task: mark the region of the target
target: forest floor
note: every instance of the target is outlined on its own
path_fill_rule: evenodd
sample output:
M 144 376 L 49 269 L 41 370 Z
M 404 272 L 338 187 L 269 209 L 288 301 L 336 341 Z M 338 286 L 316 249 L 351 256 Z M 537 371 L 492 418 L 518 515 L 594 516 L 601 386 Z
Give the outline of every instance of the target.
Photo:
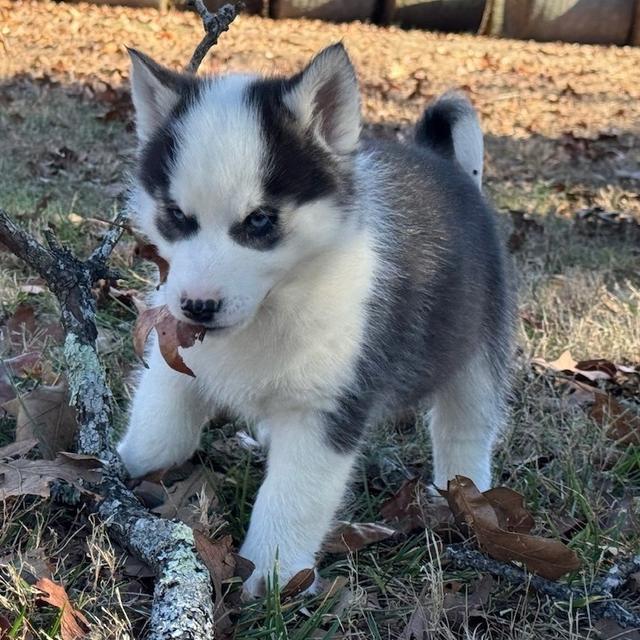
M 208 57 L 201 71 L 293 72 L 324 45 L 343 39 L 357 67 L 363 94 L 363 111 L 368 134 L 404 138 L 429 100 L 452 86 L 466 90 L 480 112 L 486 137 L 485 191 L 500 215 L 518 279 L 520 324 L 511 420 L 496 453 L 494 483 L 518 491 L 535 520 L 535 533 L 560 540 L 578 554 L 583 568 L 559 579 L 589 594 L 591 583 L 640 548 L 640 438 L 613 438 L 611 421 L 592 412 L 593 399 L 602 395 L 628 410 L 622 426 L 640 429 L 640 49 L 548 44 L 375 27 L 361 24 L 334 25 L 311 21 L 277 21 L 241 16 Z M 183 67 L 200 36 L 200 22 L 189 13 L 59 3 L 0 0 L 0 206 L 35 234 L 49 226 L 74 251 L 87 254 L 122 201 L 135 150 L 125 45 L 137 47 L 168 66 Z M 448 638 L 639 638 L 590 616 L 590 597 L 564 603 L 498 579 L 478 585 L 479 573 L 440 561 L 434 541 L 462 540 L 461 533 L 437 528 L 406 531 L 351 553 L 327 553 L 320 561 L 321 574 L 334 588 L 313 599 L 273 596 L 243 605 L 238 602 L 239 578 L 224 583 L 233 612 L 221 638 Z M 148 618 L 153 582 L 147 570 L 110 543 L 102 526 L 87 514 L 38 497 L 18 495 L 0 503 L 0 628 L 11 638 L 50 638 L 62 633 L 60 612 L 38 600 L 33 578 L 47 576 L 64 586 L 74 606 L 88 620 L 91 638 L 141 638 Z M 0 246 L 0 403 L 14 398 L 64 433 L 64 374 L 55 302 L 31 272 Z M 227 533 L 239 544 L 264 467 L 264 454 L 235 433 L 246 426 L 227 423 L 208 430 L 201 449 L 173 487 L 150 489 L 145 498 L 167 515 L 186 517 L 214 540 Z M 351 522 L 381 522 L 380 508 L 405 482 L 430 469 L 430 445 L 424 428 L 412 423 L 381 426 L 368 442 L 340 517 Z M 114 251 L 113 264 L 124 276 L 116 288 L 99 296 L 99 347 L 114 394 L 116 428 L 122 429 L 133 388 L 132 372 L 138 365 L 130 339 L 136 314 L 132 300 L 155 281 L 153 269 L 133 257 L 134 240 L 127 235 Z M 636 574 L 616 595 L 626 607 L 640 613 L 640 575 Z M 16 439 L 16 419 L 0 412 L 0 447 Z M 38 364 L 21 365 L 24 353 L 37 353 Z M 562 364 L 547 366 L 568 350 Z M 576 361 L 601 360 L 577 368 Z

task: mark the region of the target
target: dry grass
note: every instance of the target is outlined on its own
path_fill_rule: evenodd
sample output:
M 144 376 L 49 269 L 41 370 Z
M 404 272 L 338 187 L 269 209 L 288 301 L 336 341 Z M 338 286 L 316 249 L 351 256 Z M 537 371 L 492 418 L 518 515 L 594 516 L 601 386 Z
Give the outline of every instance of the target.
M 574 222 L 575 213 L 586 206 L 621 211 L 640 221 L 639 181 L 618 177 L 615 170 L 637 169 L 639 160 L 640 50 L 534 44 L 377 29 L 363 25 L 336 26 L 313 23 L 270 23 L 244 17 L 225 38 L 210 64 L 269 70 L 276 64 L 289 71 L 320 45 L 344 35 L 362 72 L 366 114 L 372 130 L 384 135 L 404 134 L 429 95 L 453 83 L 467 85 L 483 113 L 487 135 L 487 188 L 510 232 L 509 210 L 526 211 L 539 226 L 529 226 L 514 256 L 523 318 L 516 369 L 512 421 L 496 455 L 495 480 L 523 493 L 542 533 L 563 537 L 584 561 L 584 572 L 568 579 L 586 586 L 615 560 L 640 547 L 640 536 L 631 515 L 640 511 L 640 449 L 617 450 L 583 409 L 563 403 L 558 388 L 530 368 L 531 356 L 553 359 L 567 348 L 578 358 L 600 357 L 640 364 L 640 269 L 637 228 L 624 232 L 611 223 L 594 228 Z M 134 144 L 125 120 L 101 118 L 113 105 L 81 93 L 107 80 L 117 89 L 127 71 L 120 43 L 142 44 L 166 61 L 187 59 L 196 21 L 183 14 L 157 15 L 150 11 L 0 1 L 10 32 L 3 34 L 9 50 L 0 105 L 0 204 L 35 232 L 50 224 L 75 251 L 87 252 L 105 226 L 96 219 L 111 217 Z M 332 595 L 280 604 L 277 594 L 241 608 L 234 638 L 397 638 L 418 605 L 428 613 L 431 637 L 506 640 L 597 637 L 589 623 L 586 603 L 558 603 L 503 583 L 495 584 L 483 617 L 451 622 L 443 613 L 443 593 L 454 580 L 468 585 L 477 577 L 473 571 L 455 571 L 433 558 L 430 533 L 422 532 L 366 549 L 352 556 L 328 556 L 322 562 L 322 576 L 343 579 L 345 586 Z M 21 565 L 48 559 L 52 575 L 67 586 L 74 602 L 93 623 L 93 638 L 142 638 L 153 581 L 124 569 L 125 555 L 111 545 L 100 524 L 85 515 L 42 500 L 25 498 L 0 504 L 0 609 L 14 626 L 8 637 L 53 637 L 60 622 L 54 609 L 36 606 L 32 581 Z M 361 521 L 379 519 L 379 505 L 408 477 L 429 467 L 429 443 L 423 428 L 400 426 L 378 428 L 364 452 L 343 515 Z M 214 529 L 223 518 L 236 541 L 244 534 L 264 459 L 237 446 L 234 424 L 207 432 L 199 458 L 216 480 L 220 504 Z M 121 427 L 131 392 L 129 373 L 135 364 L 129 338 L 134 313 L 113 301 L 100 310 L 103 356 L 116 398 L 116 426 Z M 4 316 L 26 299 L 39 310 L 41 323 L 56 313 L 48 295 L 29 296 L 19 289 L 32 276 L 11 256 L 0 252 L 0 297 Z M 131 240 L 120 244 L 113 260 L 125 277 L 124 287 L 145 288 L 147 273 L 131 263 Z M 13 438 L 13 421 L 0 419 L 0 445 Z M 54 344 L 47 353 L 55 368 L 62 369 L 59 350 Z M 623 592 L 628 605 L 638 607 L 638 593 Z M 577 525 L 565 534 L 569 519 Z

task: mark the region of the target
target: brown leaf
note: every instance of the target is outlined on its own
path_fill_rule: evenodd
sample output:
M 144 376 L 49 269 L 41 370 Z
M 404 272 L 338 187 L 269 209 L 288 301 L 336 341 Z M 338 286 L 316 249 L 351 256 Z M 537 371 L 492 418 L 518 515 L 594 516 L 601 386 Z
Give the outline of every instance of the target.
M 205 327 L 181 322 L 172 316 L 167 305 L 146 309 L 138 316 L 133 335 L 135 353 L 143 359 L 145 343 L 151 330 L 155 328 L 158 334 L 158 342 L 161 354 L 169 366 L 176 371 L 195 377 L 195 375 L 185 363 L 178 351 L 179 347 L 186 348 L 193 346 L 197 340 L 202 340 L 206 331 Z
M 405 482 L 396 494 L 384 502 L 380 509 L 380 513 L 384 520 L 392 523 L 397 529 L 406 533 L 421 528 L 440 529 L 448 526 L 451 518 L 451 511 L 446 503 L 440 498 L 432 499 L 426 496 L 424 484 L 418 477 Z
M 497 515 L 500 527 L 508 531 L 512 531 L 522 533 L 529 533 L 535 525 L 534 517 L 524 508 L 524 497 L 512 490 L 506 487 L 497 487 L 484 492 L 483 494 L 491 504 Z
M 137 257 L 151 261 L 158 267 L 160 280 L 158 286 L 164 283 L 167 278 L 169 270 L 169 263 L 159 255 L 157 246 L 152 244 L 146 243 L 138 236 L 136 236 L 137 244 L 134 250 Z
M 47 578 L 42 578 L 37 581 L 35 586 L 44 594 L 38 597 L 38 601 L 50 604 L 61 610 L 61 620 L 60 635 L 63 640 L 79 640 L 87 635 L 90 627 L 88 622 L 81 612 L 74 608 L 63 586 L 54 582 Z
M 337 527 L 331 532 L 323 545 L 323 549 L 329 553 L 345 553 L 357 551 L 369 545 L 392 537 L 397 535 L 398 531 L 383 524 L 372 522 L 359 523 L 339 522 Z
M 432 635 L 430 631 L 431 616 L 429 611 L 423 603 L 419 602 L 416 608 L 413 612 L 406 626 L 400 635 L 398 640 L 432 640 Z
M 449 484 L 446 497 L 457 521 L 464 524 L 475 534 L 479 547 L 492 557 L 501 561 L 517 561 L 522 563 L 531 571 L 549 579 L 556 579 L 568 572 L 579 569 L 580 563 L 575 553 L 558 540 L 508 531 L 501 527 L 498 515 L 489 499 L 479 491 L 470 479 L 457 475 Z M 502 507 L 505 523 L 509 515 L 514 516 L 513 509 L 506 510 Z M 518 526 L 526 526 L 518 515 L 519 509 L 515 513 Z M 513 497 L 508 500 L 513 508 Z
M 214 624 L 216 632 L 216 637 L 231 626 L 228 609 L 224 601 L 224 594 L 222 588 L 224 582 L 234 577 L 236 569 L 236 555 L 233 550 L 233 543 L 231 535 L 227 535 L 219 539 L 213 541 L 201 531 L 194 530 L 195 545 L 198 553 L 209 571 L 214 589 Z
M 221 592 L 221 583 L 235 576 L 236 562 L 235 552 L 234 554 L 232 535 L 227 535 L 214 541 L 210 540 L 209 536 L 195 529 L 194 534 L 196 548 L 200 556 L 210 573 L 217 593 Z
M 177 481 L 169 487 L 165 487 L 166 497 L 164 503 L 154 508 L 153 512 L 167 519 L 178 519 L 193 527 L 198 524 L 199 515 L 194 505 L 194 498 L 204 492 L 210 504 L 215 506 L 217 499 L 215 493 L 215 487 L 210 473 L 203 467 L 199 465 L 187 479 Z
M 24 553 L 12 553 L 0 558 L 0 567 L 10 565 L 14 567 L 21 578 L 31 585 L 35 584 L 38 579 L 43 577 L 52 578 L 52 565 L 43 548 L 37 548 L 28 550 Z
M 5 460 L 15 456 L 20 456 L 26 454 L 38 444 L 38 441 L 35 439 L 25 440 L 19 442 L 15 442 L 0 448 L 0 460 Z
M 43 458 L 53 459 L 59 451 L 68 450 L 73 444 L 77 426 L 75 411 L 69 404 L 69 399 L 66 380 L 55 386 L 41 386 L 30 392 L 3 405 L 4 410 L 16 417 L 16 441 L 37 438 Z
M 606 436 L 614 440 L 619 444 L 634 445 L 640 444 L 640 417 L 622 405 L 611 396 L 596 396 L 594 402 L 590 415 L 597 423 L 606 428 Z
M 21 303 L 16 308 L 13 314 L 6 320 L 6 325 L 10 342 L 20 341 L 20 338 L 23 334 L 33 334 L 36 329 L 36 324 L 35 311 L 32 305 L 25 303 Z
M 492 576 L 488 575 L 470 585 L 465 592 L 461 590 L 454 592 L 445 593 L 443 601 L 444 612 L 448 620 L 457 624 L 462 625 L 470 618 L 485 617 L 485 609 L 489 599 L 494 583 Z
M 541 358 L 536 358 L 532 360 L 532 364 L 551 370 L 575 376 L 576 380 L 581 380 L 589 382 L 595 382 L 599 380 L 615 380 L 619 374 L 629 374 L 636 373 L 635 368 L 614 363 L 606 359 L 602 358 L 591 359 L 579 361 L 575 361 L 570 351 L 567 350 L 561 354 L 559 358 L 553 361 L 549 362 Z
M 612 619 L 602 619 L 594 623 L 594 627 L 598 634 L 598 638 L 602 640 L 640 640 L 640 630 L 636 629 L 625 629 Z
M 315 570 L 312 568 L 306 568 L 295 574 L 288 582 L 281 591 L 281 599 L 287 599 L 292 598 L 302 593 L 308 589 L 313 585 L 315 578 Z
M 0 461 L 0 502 L 12 496 L 35 495 L 49 498 L 50 492 L 50 483 L 55 480 L 63 480 L 75 486 L 81 490 L 86 491 L 79 481 L 84 480 L 91 483 L 97 483 L 100 479 L 100 471 L 101 463 L 97 458 L 66 453 L 61 453 L 53 460 L 26 460 L 21 458 L 14 460 Z

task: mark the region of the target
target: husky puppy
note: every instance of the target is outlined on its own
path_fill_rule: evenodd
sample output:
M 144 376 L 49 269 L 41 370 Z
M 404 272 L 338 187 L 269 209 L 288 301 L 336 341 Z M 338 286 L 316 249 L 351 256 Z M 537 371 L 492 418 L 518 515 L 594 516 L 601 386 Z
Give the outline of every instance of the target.
M 505 417 L 505 391 L 512 330 L 512 301 L 493 213 L 481 195 L 482 136 L 475 112 L 465 97 L 449 93 L 427 109 L 409 144 L 362 141 L 359 92 L 355 71 L 341 43 L 324 50 L 293 77 L 266 78 L 244 75 L 197 78 L 173 72 L 132 50 L 132 89 L 140 151 L 131 204 L 138 225 L 171 266 L 167 281 L 157 292 L 155 304 L 166 304 L 176 318 L 208 327 L 204 341 L 183 352 L 184 361 L 196 374 L 195 379 L 168 368 L 154 343 L 132 404 L 129 426 L 118 450 L 132 477 L 177 464 L 194 454 L 203 424 L 218 409 L 227 409 L 257 426 L 268 444 L 268 466 L 240 553 L 256 565 L 245 589 L 259 594 L 276 561 L 281 585 L 302 568 L 311 567 L 337 510 L 368 427 L 407 407 L 429 403 L 435 484 L 443 489 L 456 473 L 470 477 L 482 491 L 489 488 L 492 445 Z

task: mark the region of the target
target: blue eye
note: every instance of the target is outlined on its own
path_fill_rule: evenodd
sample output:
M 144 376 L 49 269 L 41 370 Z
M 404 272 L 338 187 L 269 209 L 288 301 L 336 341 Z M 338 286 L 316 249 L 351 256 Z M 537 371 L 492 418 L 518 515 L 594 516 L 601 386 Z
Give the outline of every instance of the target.
M 172 220 L 174 222 L 179 225 L 185 223 L 186 219 L 185 215 L 177 206 L 172 206 L 167 209 L 167 213 Z
M 244 223 L 250 233 L 255 236 L 267 235 L 274 227 L 277 221 L 277 214 L 276 212 L 263 209 L 257 209 L 248 215 L 245 219 Z

